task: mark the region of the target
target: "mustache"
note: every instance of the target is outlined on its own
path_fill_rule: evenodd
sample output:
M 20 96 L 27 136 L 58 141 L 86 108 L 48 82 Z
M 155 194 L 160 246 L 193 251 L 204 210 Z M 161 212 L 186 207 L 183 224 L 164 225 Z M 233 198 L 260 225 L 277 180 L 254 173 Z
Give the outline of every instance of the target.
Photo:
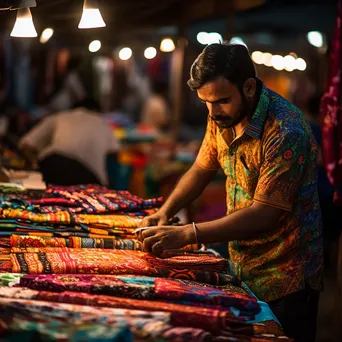
M 211 119 L 215 121 L 231 121 L 232 119 L 232 118 L 225 116 L 219 115 L 215 115 L 217 116 L 211 116 Z

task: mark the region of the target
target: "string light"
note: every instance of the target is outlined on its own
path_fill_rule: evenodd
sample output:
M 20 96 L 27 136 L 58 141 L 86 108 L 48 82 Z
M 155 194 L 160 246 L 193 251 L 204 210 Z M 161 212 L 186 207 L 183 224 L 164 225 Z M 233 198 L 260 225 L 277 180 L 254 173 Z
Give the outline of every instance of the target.
M 302 71 L 306 70 L 307 65 L 304 59 L 300 58 L 294 53 L 292 52 L 288 55 L 284 57 L 280 55 L 273 55 L 268 52 L 254 51 L 251 55 L 253 62 L 260 65 L 264 65 L 268 67 L 272 67 L 278 71 L 285 70 L 289 72 L 296 70 Z

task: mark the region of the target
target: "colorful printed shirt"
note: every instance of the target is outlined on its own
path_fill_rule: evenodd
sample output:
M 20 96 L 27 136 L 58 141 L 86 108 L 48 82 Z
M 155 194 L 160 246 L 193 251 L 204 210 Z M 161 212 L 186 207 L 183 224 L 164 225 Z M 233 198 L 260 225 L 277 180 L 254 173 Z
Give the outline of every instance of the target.
M 322 236 L 322 225 L 316 180 L 316 164 L 317 146 L 309 126 L 299 109 L 277 94 L 267 88 L 262 83 L 260 97 L 256 110 L 242 134 L 233 139 L 231 131 L 227 129 L 221 130 L 209 117 L 206 133 L 196 161 L 198 165 L 206 169 L 217 169 L 221 167 L 226 175 L 227 215 L 248 207 L 257 202 L 283 209 L 284 211 L 278 223 L 271 232 L 264 233 L 254 239 L 229 242 L 229 252 L 233 273 L 242 279 L 262 301 L 271 301 L 300 290 L 307 286 L 320 291 L 322 284 L 323 253 Z

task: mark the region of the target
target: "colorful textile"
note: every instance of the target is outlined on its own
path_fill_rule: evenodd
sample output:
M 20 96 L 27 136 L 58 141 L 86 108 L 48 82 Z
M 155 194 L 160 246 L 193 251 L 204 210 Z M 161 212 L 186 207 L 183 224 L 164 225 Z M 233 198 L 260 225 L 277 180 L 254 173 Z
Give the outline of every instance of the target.
M 69 240 L 70 244 L 68 245 L 72 248 L 99 248 L 108 249 L 131 250 L 135 250 L 142 251 L 142 244 L 140 241 L 133 239 L 128 239 L 94 238 L 90 238 L 70 237 Z
M 194 285 L 187 281 L 156 278 L 124 275 L 123 276 L 105 275 L 81 275 L 73 274 L 59 275 L 53 274 L 51 275 L 25 275 L 20 278 L 20 285 L 32 289 L 43 291 L 43 290 L 59 292 L 67 291 L 82 292 L 93 294 L 100 294 L 138 299 L 157 300 L 163 300 L 181 303 L 190 301 L 189 305 L 202 306 L 210 306 L 234 307 L 242 311 L 244 315 L 249 316 L 257 314 L 260 310 L 259 306 L 256 300 L 253 296 L 244 294 L 233 293 L 223 288 L 217 288 L 209 287 L 204 284 L 197 283 Z M 234 288 L 239 288 L 236 284 Z
M 138 251 L 125 251 L 119 250 L 95 249 L 57 248 L 30 248 L 22 249 L 12 248 L 11 260 L 12 260 L 14 273 L 30 273 L 34 274 L 49 273 L 63 274 L 67 273 L 112 274 L 121 274 L 125 273 L 132 274 L 150 275 L 156 273 L 152 265 L 144 259 L 146 253 Z
M 10 246 L 13 247 L 21 248 L 32 247 L 66 247 L 68 246 L 67 239 L 61 238 L 49 237 L 29 236 L 11 235 L 10 240 Z
M 92 295 L 84 293 L 66 292 L 58 293 L 43 291 L 38 291 L 19 288 L 0 288 L 0 297 L 40 300 L 46 302 L 66 303 L 80 305 L 88 305 L 98 307 L 102 307 L 117 308 L 133 310 L 140 310 L 148 312 L 161 311 L 171 313 L 171 320 L 172 324 L 182 326 L 188 326 L 202 329 L 219 334 L 221 331 L 230 330 L 229 322 L 236 325 L 244 324 L 235 318 L 234 314 L 228 310 L 212 309 L 197 307 L 195 311 L 193 307 L 178 304 L 131 299 L 100 295 Z M 245 330 L 249 330 L 248 336 L 254 333 L 250 326 Z M 0 305 L 1 305 L 3 298 L 0 298 Z
M 180 268 L 185 269 L 189 268 L 193 270 L 209 271 L 226 272 L 229 266 L 228 261 L 220 257 L 210 254 L 201 253 L 181 252 L 167 252 L 167 251 L 162 254 L 161 258 L 157 258 L 150 254 L 146 254 L 146 258 L 151 262 L 151 264 L 158 268 Z
M 342 205 L 342 195 L 341 191 L 342 187 L 342 105 L 342 82 L 341 78 L 342 60 L 342 1 L 338 0 L 338 5 L 337 18 L 334 36 L 331 48 L 331 52 L 329 64 L 329 72 L 325 92 L 321 100 L 321 105 L 320 110 L 323 122 L 322 129 L 322 142 L 324 161 L 328 177 L 335 190 L 334 200 L 337 204 Z
M 23 274 L 5 273 L 0 273 L 0 286 L 6 286 L 10 287 L 15 286 L 20 284 L 20 279 L 23 275 Z
M 258 105 L 250 122 L 245 121 L 246 127 L 242 135 L 234 139 L 231 130 L 225 129 L 221 130 L 209 117 L 206 133 L 196 161 L 198 165 L 206 169 L 217 169 L 221 167 L 226 175 L 227 215 L 248 207 L 257 202 L 285 210 L 278 224 L 271 232 L 261 234 L 257 239 L 229 242 L 229 253 L 232 264 L 233 273 L 243 280 L 260 299 L 267 301 L 275 300 L 288 294 L 303 289 L 307 285 L 320 291 L 322 283 L 323 257 L 322 222 L 316 184 L 316 162 L 317 148 L 309 125 L 300 110 L 279 95 L 268 89 L 258 79 L 258 85 L 261 89 Z
M 130 239 L 118 239 L 114 237 L 100 238 L 86 238 L 70 236 L 69 238 L 44 237 L 34 236 L 29 236 L 11 235 L 10 242 L 10 247 L 22 248 L 35 247 L 41 248 L 44 247 L 59 247 L 82 248 L 97 248 L 110 249 L 133 250 L 142 250 L 142 244 L 138 240 Z
M 225 272 L 225 263 L 222 263 L 219 258 L 212 256 L 212 263 L 206 254 L 204 257 L 208 264 L 204 267 L 204 271 L 200 271 L 198 266 L 202 259 L 201 255 L 197 255 L 197 259 L 190 256 L 191 262 L 187 262 L 186 268 L 182 268 L 184 265 L 178 262 L 178 257 L 175 261 L 157 258 L 147 253 L 139 251 L 119 250 L 97 249 L 55 248 L 12 248 L 11 259 L 14 273 L 45 274 L 71 274 L 75 273 L 84 274 L 131 274 L 157 276 L 167 278 L 190 280 L 216 285 L 223 285 L 230 283 L 239 284 L 237 277 L 218 272 L 205 271 L 205 267 L 210 270 L 211 266 L 218 268 L 218 264 L 222 266 L 221 272 Z
M 241 311 L 246 312 L 250 315 L 254 315 L 260 312 L 260 308 L 257 301 L 254 296 L 229 292 L 211 287 L 195 286 L 184 283 L 184 282 L 158 278 L 155 282 L 154 290 L 156 299 L 163 300 L 167 300 L 179 302 L 197 302 L 205 304 L 226 307 L 233 307 Z
M 107 189 L 96 185 L 87 185 L 85 186 L 57 187 L 50 187 L 44 192 L 40 192 L 35 194 L 21 193 L 6 194 L 0 198 L 0 208 L 5 209 L 18 209 L 30 211 L 38 213 L 51 213 L 61 211 L 65 211 L 71 214 L 79 213 L 98 214 L 133 211 L 143 211 L 152 208 L 159 207 L 163 202 L 163 198 L 155 198 L 146 200 L 133 195 L 126 191 L 119 191 Z
M 0 318 L 0 323 L 4 330 L 1 337 L 2 342 L 18 341 L 23 339 L 27 342 L 46 341 L 53 341 L 74 342 L 79 341 L 102 342 L 133 342 L 133 336 L 127 325 L 119 324 L 113 326 L 96 324 L 81 324 L 83 323 L 75 324 L 61 323 L 57 321 L 39 323 L 33 322 L 29 322 L 24 318 L 13 317 L 10 319 L 7 317 L 3 319 Z
M 28 299 L 15 299 L 11 293 L 12 298 L 0 298 L 0 323 L 2 317 L 6 322 L 10 318 L 18 318 L 27 322 L 31 322 L 49 324 L 53 331 L 59 329 L 60 323 L 77 326 L 91 324 L 110 326 L 126 325 L 128 324 L 136 339 L 169 340 L 174 339 L 181 342 L 189 341 L 211 341 L 211 335 L 202 329 L 197 329 L 189 327 L 176 327 L 169 324 L 171 316 L 168 312 L 152 312 L 109 308 L 60 303 L 55 302 L 52 307 L 51 302 Z M 22 289 L 17 289 L 15 297 L 24 297 L 31 298 L 37 296 L 38 292 Z M 2 296 L 6 297 L 6 290 L 1 289 Z
M 3 273 L 12 272 L 12 264 L 10 250 L 9 248 L 0 248 L 0 273 Z

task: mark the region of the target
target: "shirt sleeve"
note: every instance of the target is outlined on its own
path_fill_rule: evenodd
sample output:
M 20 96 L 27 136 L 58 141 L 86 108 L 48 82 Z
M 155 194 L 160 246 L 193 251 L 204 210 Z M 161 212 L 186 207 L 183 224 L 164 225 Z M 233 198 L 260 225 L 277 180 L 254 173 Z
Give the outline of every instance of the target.
M 28 146 L 35 149 L 39 151 L 47 147 L 51 143 L 53 134 L 55 130 L 56 124 L 56 115 L 52 115 L 45 118 L 31 130 L 20 140 L 19 145 L 21 147 Z
M 218 160 L 217 144 L 216 139 L 216 126 L 214 122 L 208 117 L 208 121 L 205 135 L 200 149 L 198 155 L 196 159 L 196 164 L 205 169 L 212 170 L 216 170 L 220 168 Z
M 303 177 L 308 170 L 312 165 L 313 153 L 317 154 L 317 149 L 313 149 L 312 141 L 302 133 L 288 133 L 275 137 L 266 147 L 264 160 L 260 170 L 259 178 L 256 190 L 254 196 L 254 201 L 262 203 L 288 211 L 292 211 L 299 189 L 303 181 Z

